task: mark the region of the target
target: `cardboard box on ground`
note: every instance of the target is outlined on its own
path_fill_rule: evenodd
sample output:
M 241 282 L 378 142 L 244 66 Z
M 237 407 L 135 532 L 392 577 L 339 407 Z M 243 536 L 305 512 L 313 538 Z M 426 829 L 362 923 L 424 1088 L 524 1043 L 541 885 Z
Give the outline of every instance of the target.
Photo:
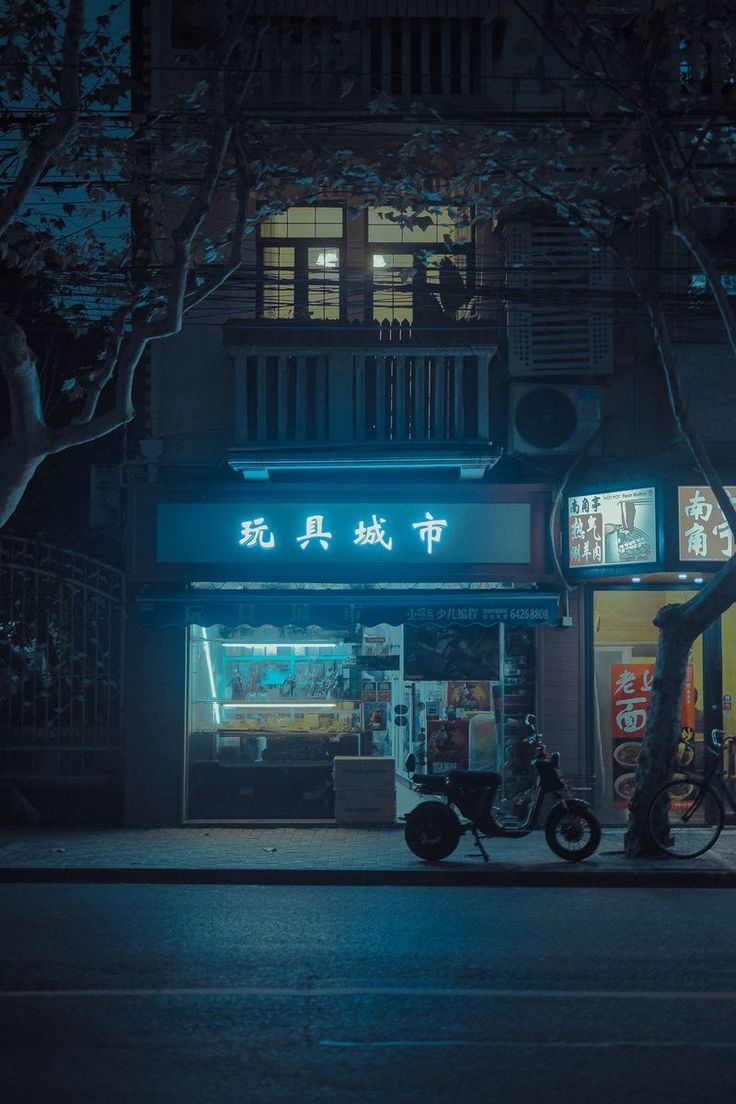
M 335 818 L 338 822 L 354 824 L 383 824 L 396 822 L 395 763 L 393 757 L 372 757 L 336 756 L 334 763 Z

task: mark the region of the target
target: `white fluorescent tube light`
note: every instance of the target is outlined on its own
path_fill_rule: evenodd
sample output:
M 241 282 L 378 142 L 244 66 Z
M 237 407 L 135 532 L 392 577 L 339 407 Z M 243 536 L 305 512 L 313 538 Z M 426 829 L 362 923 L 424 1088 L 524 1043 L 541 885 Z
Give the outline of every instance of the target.
M 222 703 L 222 708 L 227 709 L 237 708 L 246 709 L 279 709 L 283 711 L 289 711 L 298 709 L 306 711 L 314 709 L 332 709 L 336 708 L 336 702 L 293 702 L 289 701 L 284 703 L 270 702 L 230 702 Z
M 281 642 L 255 642 L 257 643 L 243 641 L 235 643 L 229 642 L 223 642 L 222 646 L 225 648 L 240 648 L 244 647 L 257 648 L 289 648 L 294 649 L 311 647 L 334 648 L 338 646 L 337 643 L 312 642 L 301 643 Z

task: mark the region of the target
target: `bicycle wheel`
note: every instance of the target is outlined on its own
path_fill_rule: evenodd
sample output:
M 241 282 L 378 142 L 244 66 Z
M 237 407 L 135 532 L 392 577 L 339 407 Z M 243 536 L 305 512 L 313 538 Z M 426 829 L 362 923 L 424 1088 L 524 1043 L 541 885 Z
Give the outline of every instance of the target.
M 457 815 L 450 807 L 440 802 L 428 801 L 420 804 L 407 815 L 405 823 L 405 841 L 414 854 L 426 861 L 439 861 L 451 854 L 457 847 L 461 834 L 461 827 Z
M 712 847 L 720 835 L 724 822 L 724 810 L 721 800 L 713 790 L 701 781 L 676 777 L 658 790 L 651 801 L 648 813 L 649 830 L 653 841 L 662 852 L 677 858 L 694 858 L 703 854 Z

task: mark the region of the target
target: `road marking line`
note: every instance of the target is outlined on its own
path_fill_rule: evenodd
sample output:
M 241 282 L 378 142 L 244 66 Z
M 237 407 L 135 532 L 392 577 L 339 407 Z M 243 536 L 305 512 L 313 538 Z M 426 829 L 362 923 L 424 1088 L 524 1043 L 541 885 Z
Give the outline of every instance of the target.
M 490 1039 L 478 1040 L 403 1040 L 349 1041 L 324 1039 L 319 1041 L 320 1046 L 339 1048 L 414 1048 L 481 1047 L 485 1049 L 489 1047 L 497 1047 L 505 1049 L 604 1049 L 625 1048 L 650 1049 L 654 1048 L 683 1050 L 683 1040 L 647 1041 L 636 1040 L 572 1041 L 545 1041 L 531 1040 L 527 1041 Z M 720 1042 L 688 1040 L 687 1046 L 701 1049 L 736 1050 L 736 1042 Z
M 614 1000 L 671 1000 L 736 1001 L 736 991 L 699 991 L 677 990 L 668 991 L 596 990 L 560 990 L 420 987 L 281 987 L 232 987 L 130 988 L 77 988 L 0 990 L 0 1000 L 27 998 L 158 997 L 197 996 L 204 997 L 227 996 L 272 997 L 336 997 L 347 996 L 448 997 L 498 999 L 583 999 Z

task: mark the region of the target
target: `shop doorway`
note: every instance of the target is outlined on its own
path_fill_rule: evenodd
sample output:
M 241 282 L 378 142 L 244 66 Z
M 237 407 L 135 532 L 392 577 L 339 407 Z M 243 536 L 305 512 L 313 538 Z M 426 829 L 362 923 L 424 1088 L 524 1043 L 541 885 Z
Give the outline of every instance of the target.
M 645 728 L 658 635 L 653 619 L 663 604 L 687 602 L 696 592 L 684 589 L 612 589 L 595 590 L 592 613 L 594 722 L 593 735 L 597 782 L 596 809 L 604 823 L 617 824 L 626 822 L 628 800 L 633 792 L 636 764 Z M 704 739 L 713 727 L 723 727 L 728 734 L 736 734 L 736 718 L 732 709 L 736 691 L 736 610 L 731 609 L 699 638 L 692 649 L 681 709 L 682 740 L 681 752 L 684 759 L 697 764 L 701 758 Z M 723 774 L 733 793 L 736 788 L 736 765 L 731 744 L 724 753 Z

